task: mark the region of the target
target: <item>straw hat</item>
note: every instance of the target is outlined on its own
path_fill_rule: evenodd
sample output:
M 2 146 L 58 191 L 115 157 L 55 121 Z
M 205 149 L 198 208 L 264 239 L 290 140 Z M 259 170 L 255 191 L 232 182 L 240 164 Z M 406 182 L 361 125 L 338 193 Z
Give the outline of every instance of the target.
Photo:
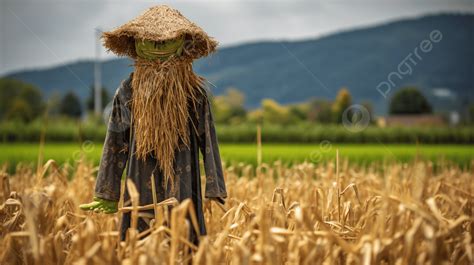
M 185 35 L 185 40 L 184 47 L 182 56 L 191 59 L 196 59 L 207 55 L 214 52 L 218 43 L 212 38 L 207 35 L 201 28 L 186 18 L 177 10 L 165 5 L 159 5 L 148 9 L 138 17 L 111 31 L 103 33 L 102 37 L 104 45 L 107 49 L 115 53 L 120 56 L 128 56 L 136 59 L 137 55 L 135 49 L 135 39 L 158 41 L 163 41 L 175 39 Z

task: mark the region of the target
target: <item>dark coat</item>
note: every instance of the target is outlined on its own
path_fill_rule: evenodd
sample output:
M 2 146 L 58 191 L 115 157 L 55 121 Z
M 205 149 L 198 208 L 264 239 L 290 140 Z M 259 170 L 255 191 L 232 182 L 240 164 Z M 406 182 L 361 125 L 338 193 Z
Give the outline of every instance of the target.
M 184 144 L 180 145 L 180 151 L 176 150 L 174 163 L 175 175 L 175 189 L 172 193 L 169 184 L 166 190 L 162 184 L 163 176 L 155 157 L 149 155 L 145 161 L 137 159 L 134 154 L 136 146 L 133 129 L 130 125 L 131 121 L 130 105 L 132 92 L 131 87 L 132 74 L 128 79 L 124 80 L 116 91 L 113 100 L 113 104 L 97 178 L 95 193 L 97 197 L 118 202 L 120 195 L 120 189 L 124 167 L 128 163 L 126 177 L 132 180 L 140 194 L 139 200 L 141 205 L 153 204 L 150 175 L 154 174 L 158 202 L 174 196 L 179 202 L 191 197 L 195 209 L 201 236 L 206 234 L 205 222 L 203 212 L 199 158 L 199 149 L 203 156 L 206 176 L 204 198 L 218 198 L 223 200 L 227 195 L 215 129 L 208 96 L 203 94 L 198 101 L 196 112 L 194 108 L 190 107 L 189 135 L 190 139 L 188 149 Z M 125 213 L 122 220 L 121 231 L 121 240 L 125 238 L 126 231 L 130 226 L 130 213 Z M 138 231 L 145 231 L 148 227 L 147 223 L 140 218 L 138 224 Z M 190 240 L 198 244 L 198 239 L 192 229 Z M 129 203 L 129 195 L 126 188 L 124 201 Z M 197 131 L 193 127 L 192 120 L 197 127 Z

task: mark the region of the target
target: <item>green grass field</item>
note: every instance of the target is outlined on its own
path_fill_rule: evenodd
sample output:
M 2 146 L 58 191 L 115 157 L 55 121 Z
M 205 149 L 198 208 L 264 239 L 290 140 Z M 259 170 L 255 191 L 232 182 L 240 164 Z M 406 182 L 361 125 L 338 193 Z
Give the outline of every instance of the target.
M 346 159 L 354 163 L 364 164 L 376 161 L 393 161 L 406 162 L 416 158 L 437 161 L 445 159 L 464 166 L 469 165 L 474 158 L 474 146 L 468 145 L 400 145 L 368 144 L 332 144 L 328 142 L 320 145 L 288 144 L 263 144 L 263 162 L 271 162 L 280 160 L 286 163 L 308 161 L 318 163 L 334 159 L 337 148 L 342 159 Z M 44 148 L 44 160 L 53 159 L 60 163 L 73 162 L 83 157 L 98 165 L 102 150 L 102 144 L 87 143 L 81 145 L 69 143 L 62 144 L 58 143 L 46 144 Z M 19 162 L 36 164 L 39 152 L 39 145 L 28 143 L 15 143 L 13 144 L 0 144 L 0 164 L 8 163 L 11 170 Z M 256 165 L 257 155 L 256 146 L 251 144 L 221 144 L 220 148 L 222 159 L 228 163 L 244 162 Z

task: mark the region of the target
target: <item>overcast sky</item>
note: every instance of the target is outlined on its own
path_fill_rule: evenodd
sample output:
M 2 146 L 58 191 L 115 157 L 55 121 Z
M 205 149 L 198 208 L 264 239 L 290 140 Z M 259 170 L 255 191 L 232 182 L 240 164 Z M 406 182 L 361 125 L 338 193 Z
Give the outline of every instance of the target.
M 93 58 L 95 49 L 94 34 L 95 28 L 109 30 L 124 23 L 138 15 L 145 9 L 158 3 L 165 3 L 178 9 L 187 17 L 200 26 L 224 46 L 228 46 L 251 41 L 312 38 L 338 31 L 367 26 L 405 18 L 441 12 L 451 12 L 474 13 L 474 0 L 351 0 L 343 1 L 325 0 L 321 1 L 301 0 L 217 0 L 211 1 L 195 0 L 189 1 L 101 0 L 0 0 L 0 75 L 12 71 L 51 66 L 62 63 Z M 102 49 L 102 58 L 112 58 L 113 54 L 107 54 Z

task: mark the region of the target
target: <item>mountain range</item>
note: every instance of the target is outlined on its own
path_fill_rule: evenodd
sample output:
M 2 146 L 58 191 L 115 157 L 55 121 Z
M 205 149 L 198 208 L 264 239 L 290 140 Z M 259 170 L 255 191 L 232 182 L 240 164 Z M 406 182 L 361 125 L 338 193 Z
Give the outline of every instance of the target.
M 438 112 L 460 110 L 474 100 L 474 14 L 434 14 L 421 17 L 396 21 L 370 27 L 340 32 L 317 38 L 294 41 L 262 41 L 221 48 L 215 53 L 194 63 L 194 69 L 208 80 L 213 94 L 218 95 L 224 93 L 230 87 L 237 88 L 246 95 L 246 108 L 257 108 L 263 98 L 271 98 L 283 104 L 301 102 L 313 98 L 321 98 L 334 99 L 341 86 L 348 88 L 355 103 L 371 102 L 376 113 L 382 115 L 386 113 L 391 95 L 403 86 L 418 86 Z M 62 93 L 73 89 L 83 100 L 87 97 L 93 81 L 94 62 L 89 60 L 60 65 L 51 68 L 20 71 L 8 74 L 5 77 L 18 79 L 38 86 L 47 97 L 54 91 Z M 102 61 L 102 79 L 104 85 L 112 94 L 120 83 L 133 69 L 129 58 L 121 58 Z

